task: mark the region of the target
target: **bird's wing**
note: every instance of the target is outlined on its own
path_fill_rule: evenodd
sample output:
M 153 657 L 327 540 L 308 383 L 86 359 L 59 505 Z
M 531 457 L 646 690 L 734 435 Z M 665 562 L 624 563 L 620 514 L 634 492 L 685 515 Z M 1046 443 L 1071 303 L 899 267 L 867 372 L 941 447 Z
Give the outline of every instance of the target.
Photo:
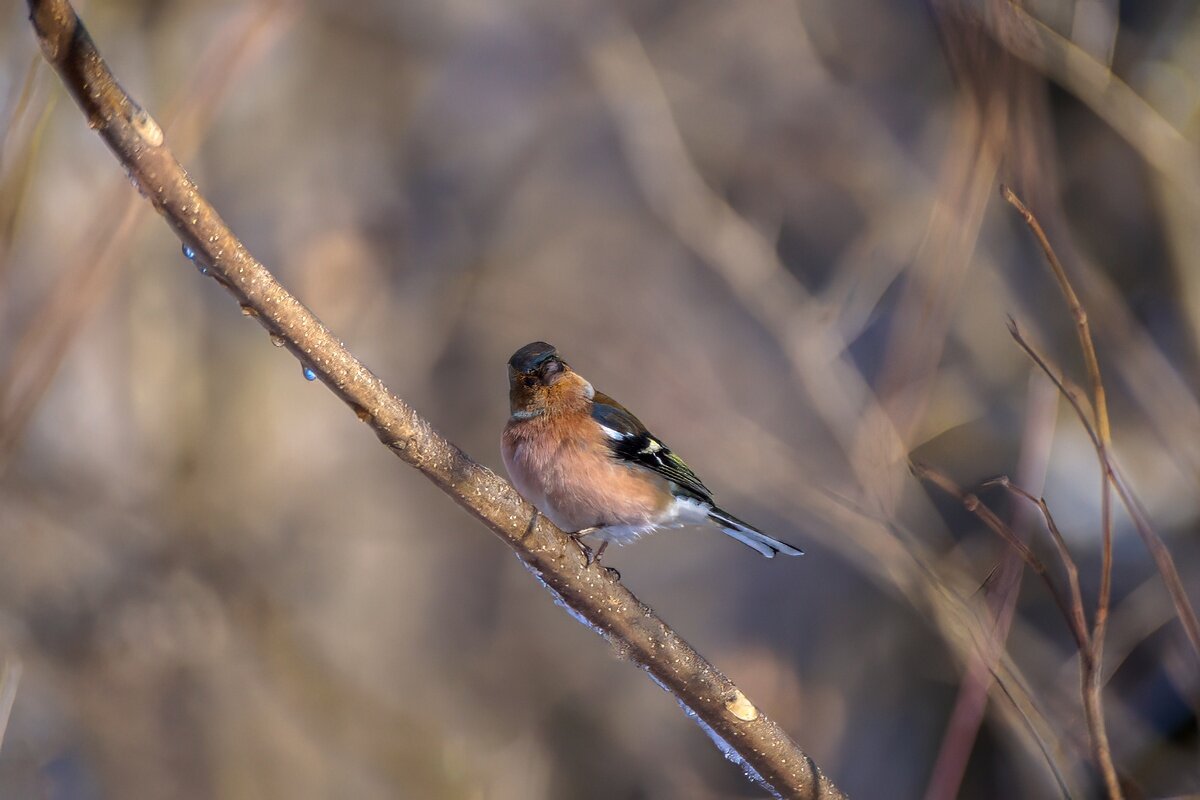
M 629 411 L 610 397 L 597 391 L 593 400 L 592 417 L 602 428 L 614 457 L 622 461 L 649 469 L 676 485 L 684 493 L 708 504 L 713 504 L 711 492 L 687 464 L 661 442 Z

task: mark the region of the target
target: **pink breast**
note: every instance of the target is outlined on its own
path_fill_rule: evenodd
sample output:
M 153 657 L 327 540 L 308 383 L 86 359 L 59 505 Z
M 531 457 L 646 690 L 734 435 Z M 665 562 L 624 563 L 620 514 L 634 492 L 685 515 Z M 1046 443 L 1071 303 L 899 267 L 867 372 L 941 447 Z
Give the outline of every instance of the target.
M 602 439 L 571 434 L 573 428 L 559 424 L 547 429 L 540 418 L 536 427 L 529 422 L 509 428 L 505 433 L 502 452 L 506 467 L 518 491 L 560 528 L 570 531 L 605 525 L 649 525 L 666 510 L 672 500 L 665 481 L 649 471 L 624 465 L 613 459 Z M 545 435 L 552 430 L 559 435 Z

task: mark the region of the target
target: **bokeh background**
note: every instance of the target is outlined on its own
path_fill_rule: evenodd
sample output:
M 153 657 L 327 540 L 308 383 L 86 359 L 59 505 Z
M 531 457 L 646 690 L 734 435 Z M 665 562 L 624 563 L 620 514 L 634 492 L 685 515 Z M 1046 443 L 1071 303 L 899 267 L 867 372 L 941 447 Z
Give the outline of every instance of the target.
M 1041 218 L 1087 308 L 1109 393 L 1117 458 L 1173 555 L 1193 603 L 1200 602 L 1200 326 L 1200 7 L 1193 1 L 1031 0 L 1020 7 L 982 1 L 810 0 L 795 2 L 230 2 L 226 0 L 92 0 L 80 10 L 119 79 L 165 126 L 170 144 L 250 249 L 396 391 L 474 457 L 499 470 L 498 436 L 507 414 L 505 359 L 528 340 L 545 339 L 688 459 L 729 509 L 809 551 L 805 559 L 768 561 L 712 531 L 671 531 L 610 553 L 627 584 L 776 718 L 852 797 L 1098 797 L 1079 703 L 1078 652 L 1046 587 L 1014 566 L 1008 549 L 957 502 L 909 475 L 908 455 L 968 486 L 1004 473 L 1047 500 L 1078 566 L 1090 620 L 1100 574 L 1099 464 L 1082 426 L 1008 335 L 1006 317 L 1073 380 L 1085 380 L 1071 317 L 1033 239 L 997 189 L 1011 183 Z M 0 798 L 701 798 L 762 796 L 657 687 L 556 606 L 502 544 L 398 459 L 185 258 L 38 56 L 22 2 L 0 9 L 0 723 Z M 1147 548 L 1120 509 L 1114 522 L 1114 595 L 1103 694 L 1115 760 L 1132 798 L 1200 793 L 1200 670 Z M 980 494 L 1065 580 L 1038 516 L 993 488 Z M 1005 657 L 980 671 L 978 656 L 1014 597 Z

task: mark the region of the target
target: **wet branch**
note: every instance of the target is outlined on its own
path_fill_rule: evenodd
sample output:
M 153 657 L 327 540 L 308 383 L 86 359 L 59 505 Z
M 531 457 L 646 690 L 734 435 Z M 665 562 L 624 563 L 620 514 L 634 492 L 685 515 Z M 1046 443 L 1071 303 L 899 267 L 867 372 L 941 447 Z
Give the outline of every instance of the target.
M 89 126 L 98 132 L 137 185 L 211 277 L 226 288 L 253 317 L 366 422 L 382 442 L 447 493 L 509 545 L 556 599 L 639 665 L 742 759 L 744 770 L 779 796 L 832 799 L 844 796 L 777 724 L 757 709 L 738 688 L 600 566 L 587 567 L 577 547 L 522 500 L 507 482 L 478 464 L 440 435 L 357 359 L 248 252 L 187 175 L 165 143 L 161 127 L 117 83 L 67 0 L 29 0 L 31 18 L 44 54 L 83 111 Z

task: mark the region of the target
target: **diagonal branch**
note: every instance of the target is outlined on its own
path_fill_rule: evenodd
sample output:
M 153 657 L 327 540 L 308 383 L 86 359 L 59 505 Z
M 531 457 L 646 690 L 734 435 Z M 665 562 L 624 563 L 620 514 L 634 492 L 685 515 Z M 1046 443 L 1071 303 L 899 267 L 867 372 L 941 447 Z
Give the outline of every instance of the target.
M 276 342 L 283 344 L 365 422 L 385 445 L 417 469 L 499 536 L 568 611 L 606 638 L 646 671 L 684 707 L 744 771 L 779 796 L 836 799 L 844 796 L 777 724 L 757 709 L 738 688 L 601 567 L 586 565 L 577 547 L 522 500 L 507 482 L 477 463 L 433 430 L 429 423 L 396 396 L 250 254 L 187 175 L 165 143 L 161 127 L 118 84 L 67 0 L 29 0 L 31 18 L 44 54 L 101 137 L 207 274 L 223 285 Z

